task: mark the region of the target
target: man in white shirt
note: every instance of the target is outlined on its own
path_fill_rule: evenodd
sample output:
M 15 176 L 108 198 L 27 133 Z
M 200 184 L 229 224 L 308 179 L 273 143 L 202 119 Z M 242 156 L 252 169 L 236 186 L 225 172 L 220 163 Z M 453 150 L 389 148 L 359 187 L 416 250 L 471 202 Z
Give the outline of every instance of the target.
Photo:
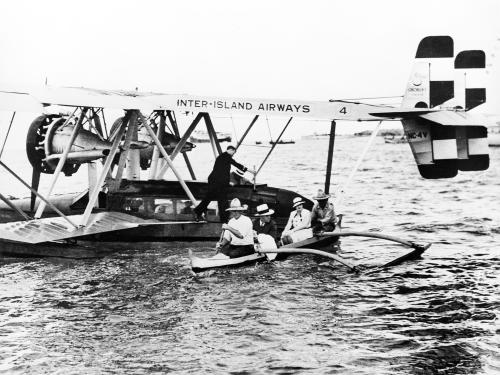
M 222 227 L 224 233 L 222 241 L 217 243 L 216 248 L 219 254 L 217 256 L 222 259 L 221 253 L 230 258 L 234 258 L 249 255 L 255 252 L 254 248 L 253 229 L 253 224 L 250 218 L 244 215 L 243 212 L 247 209 L 246 205 L 242 206 L 240 200 L 236 198 L 231 201 L 230 207 L 225 210 L 231 212 L 231 218 L 227 224 L 223 224 Z
M 287 244 L 304 240 L 313 237 L 313 233 L 311 227 L 311 212 L 303 207 L 305 202 L 299 197 L 293 198 L 293 206 L 295 210 L 291 212 L 286 226 L 283 231 L 281 236 L 281 240 L 283 244 Z

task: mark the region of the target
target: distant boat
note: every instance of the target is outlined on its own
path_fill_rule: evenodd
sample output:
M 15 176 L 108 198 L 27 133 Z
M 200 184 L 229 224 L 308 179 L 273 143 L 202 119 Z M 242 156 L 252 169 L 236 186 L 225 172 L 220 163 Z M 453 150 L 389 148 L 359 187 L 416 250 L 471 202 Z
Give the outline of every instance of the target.
M 270 140 L 272 141 L 268 142 L 271 144 L 295 144 L 295 141 L 293 140 L 279 140 L 278 142 Z
M 196 143 L 209 143 L 210 139 L 208 133 L 204 131 L 194 131 L 190 138 L 190 141 Z M 221 132 L 216 132 L 216 135 L 219 142 L 231 142 L 232 138 L 230 134 Z
M 390 129 L 386 130 L 381 130 L 378 134 L 378 135 L 383 137 L 390 136 L 401 136 L 403 135 L 403 131 L 399 129 Z
M 407 140 L 405 136 L 392 133 L 386 133 L 384 136 L 384 141 L 385 143 L 394 144 L 407 143 Z
M 305 139 L 318 139 L 329 138 L 330 136 L 330 134 L 328 133 L 312 133 L 314 134 L 305 135 L 300 138 L 307 140 Z
M 370 130 L 364 130 L 366 131 L 362 131 L 360 132 L 354 133 L 354 136 L 367 136 L 371 135 L 372 131 Z

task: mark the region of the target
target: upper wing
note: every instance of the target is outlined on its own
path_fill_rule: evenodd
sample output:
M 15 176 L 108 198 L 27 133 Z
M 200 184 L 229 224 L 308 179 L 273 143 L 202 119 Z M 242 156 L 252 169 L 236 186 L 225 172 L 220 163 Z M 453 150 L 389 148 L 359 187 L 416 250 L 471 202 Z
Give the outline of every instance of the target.
M 8 110 L 28 110 L 41 111 L 44 107 L 52 105 L 79 107 L 105 108 L 129 110 L 141 110 L 147 112 L 158 110 L 166 110 L 231 114 L 263 115 L 270 116 L 297 117 L 313 119 L 334 120 L 373 121 L 381 118 L 371 112 L 386 108 L 367 104 L 344 101 L 309 101 L 257 99 L 214 97 L 196 96 L 181 94 L 167 94 L 130 91 L 89 89 L 85 88 L 63 87 L 59 88 L 48 86 L 31 91 L 19 92 L 0 90 L 0 108 Z

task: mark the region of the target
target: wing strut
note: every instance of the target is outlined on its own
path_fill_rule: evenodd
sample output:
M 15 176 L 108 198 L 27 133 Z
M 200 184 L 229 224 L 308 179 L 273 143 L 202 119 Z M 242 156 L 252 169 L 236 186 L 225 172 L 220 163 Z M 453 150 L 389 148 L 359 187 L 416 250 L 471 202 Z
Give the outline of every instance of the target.
M 217 158 L 222 152 L 222 150 L 215 131 L 209 114 L 208 113 L 204 113 L 204 118 L 206 125 L 208 133 L 213 150 L 215 158 Z
M 72 226 L 76 229 L 79 227 L 75 224 L 63 213 L 51 202 L 49 201 L 39 193 L 35 190 L 21 178 L 13 171 L 6 165 L 0 160 L 0 165 L 4 168 L 26 187 L 41 200 L 51 207 L 56 213 L 64 219 Z
M 245 131 L 238 143 L 236 147 L 236 152 L 238 149 L 241 145 L 249 132 L 253 126 L 256 122 L 259 117 L 259 115 L 255 115 L 255 116 L 250 124 Z
M 282 136 L 287 128 L 291 122 L 293 118 L 294 117 L 290 117 L 288 121 L 282 130 L 279 136 L 278 137 L 275 141 L 265 158 L 258 169 L 255 174 L 255 176 L 259 173 L 262 168 L 272 152 L 276 146 L 279 142 Z
M 13 122 L 16 114 L 16 112 L 14 111 L 6 134 L 4 142 L 0 151 L 0 159 L 3 154 L 3 153 L 11 128 Z
M 129 121 L 130 115 L 131 115 L 129 111 L 127 111 L 123 120 L 121 126 L 118 127 L 117 132 L 112 145 L 110 152 L 107 157 L 101 172 L 93 189 L 92 192 L 89 192 L 89 200 L 86 208 L 83 215 L 81 225 L 86 226 L 87 225 L 94 206 L 110 169 L 112 165 L 113 161 L 118 150 L 119 145 L 124 134 L 125 133 L 126 125 Z
M 194 130 L 203 116 L 202 113 L 198 113 L 194 120 L 188 128 L 170 156 L 170 160 L 173 161 L 185 145 L 191 134 Z M 169 164 L 165 164 L 160 170 L 157 176 L 157 179 L 162 179 L 169 167 Z
M 336 124 L 335 120 L 331 120 L 331 126 L 329 142 L 329 146 L 327 160 L 326 174 L 325 181 L 325 189 L 324 187 L 325 194 L 329 194 L 331 179 L 332 163 L 334 147 L 335 136 L 336 128 Z
M 88 108 L 82 108 L 81 112 L 77 123 L 73 129 L 68 142 L 64 150 L 62 155 L 59 160 L 53 175 L 51 184 L 46 194 L 47 199 L 49 199 L 61 172 L 66 162 L 68 155 L 79 132 L 82 127 L 86 112 L 88 111 Z M 46 204 L 41 201 L 34 216 L 36 218 L 40 218 L 45 210 Z M 72 117 L 68 117 L 62 127 L 66 126 L 71 118 Z
M 179 182 L 189 198 L 196 207 L 197 201 L 186 184 L 182 177 L 174 166 L 172 161 L 158 138 L 149 124 L 145 120 L 143 115 L 140 112 L 138 113 L 141 118 L 145 127 L 161 153 L 163 157 L 176 176 Z
M 166 111 L 173 130 L 175 135 L 180 138 L 179 128 L 178 130 L 177 122 L 175 118 L 175 115 L 173 111 L 167 110 L 169 111 Z M 182 152 L 186 165 L 193 180 L 197 180 L 193 169 L 188 156 L 186 152 Z
M 11 209 L 19 214 L 25 220 L 30 220 L 33 219 L 29 216 L 27 214 L 14 204 L 6 197 L 2 194 L 0 192 L 0 200 L 1 200 L 8 205 Z

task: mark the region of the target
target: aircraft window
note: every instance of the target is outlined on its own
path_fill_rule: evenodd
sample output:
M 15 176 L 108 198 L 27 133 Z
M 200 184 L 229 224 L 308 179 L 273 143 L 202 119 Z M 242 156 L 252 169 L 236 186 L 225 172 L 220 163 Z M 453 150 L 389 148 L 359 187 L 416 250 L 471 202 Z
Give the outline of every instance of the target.
M 143 212 L 144 210 L 144 202 L 142 198 L 126 198 L 123 205 L 123 209 L 126 211 L 135 212 Z
M 154 218 L 160 220 L 172 220 L 187 221 L 192 220 L 194 206 L 190 200 L 186 199 L 164 198 L 146 198 L 128 197 L 124 199 L 123 207 L 124 211 L 133 212 L 139 214 L 143 217 L 150 218 Z M 210 203 L 207 209 L 207 218 L 210 220 L 218 220 L 218 206 L 216 201 Z
M 171 199 L 162 199 L 164 198 L 158 199 L 158 198 L 154 200 L 154 213 L 156 214 L 160 214 L 173 215 L 175 214 L 176 204 L 176 200 L 175 202 Z

